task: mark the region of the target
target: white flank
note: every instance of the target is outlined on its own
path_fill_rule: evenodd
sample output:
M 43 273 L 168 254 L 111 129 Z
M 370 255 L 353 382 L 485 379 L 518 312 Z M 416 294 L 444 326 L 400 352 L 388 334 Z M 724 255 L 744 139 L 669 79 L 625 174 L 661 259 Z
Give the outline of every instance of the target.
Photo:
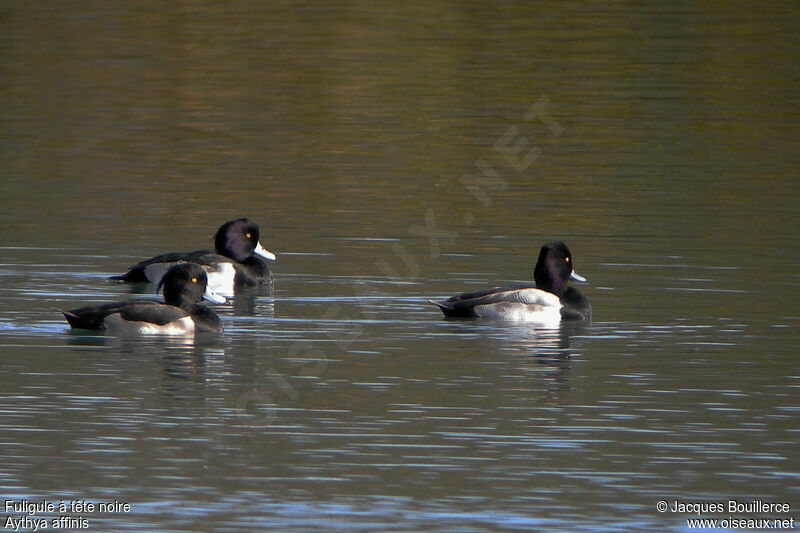
M 194 335 L 195 330 L 195 326 L 191 317 L 187 316 L 161 326 L 145 322 L 137 321 L 129 321 L 122 319 L 118 312 L 105 318 L 104 323 L 108 331 L 115 335 L 122 336 L 149 335 L 181 336 Z
M 555 294 L 538 289 L 522 289 L 503 294 L 503 301 L 475 306 L 475 314 L 482 318 L 493 320 L 506 320 L 510 322 L 524 322 L 546 327 L 557 327 L 561 322 L 561 301 Z
M 475 307 L 475 312 L 480 318 L 517 322 L 524 322 L 546 327 L 556 327 L 560 324 L 561 318 L 560 310 L 561 306 L 554 306 L 530 304 L 511 302 L 499 302 L 499 303 L 480 305 Z
M 236 271 L 232 263 L 228 262 L 221 262 L 214 268 L 207 266 L 202 267 L 206 270 L 208 280 L 207 289 L 216 294 L 231 299 L 234 295 L 234 282 Z M 222 302 L 216 301 L 218 303 L 224 303 L 224 298 Z M 215 301 L 210 299 L 208 301 Z
M 539 289 L 522 289 L 513 292 L 514 298 L 519 302 L 532 305 L 555 308 L 560 310 L 561 304 L 559 297 L 552 293 Z

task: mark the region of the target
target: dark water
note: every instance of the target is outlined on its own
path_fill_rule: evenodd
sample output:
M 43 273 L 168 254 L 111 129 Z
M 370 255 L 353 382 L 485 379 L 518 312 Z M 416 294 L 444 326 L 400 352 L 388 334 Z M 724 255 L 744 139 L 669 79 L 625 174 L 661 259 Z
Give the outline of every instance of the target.
M 657 502 L 787 502 L 791 512 L 704 513 L 710 518 L 795 518 L 800 507 L 800 374 L 798 370 L 800 193 L 797 128 L 800 121 L 800 11 L 795 2 L 674 4 L 353 3 L 71 2 L 48 4 L 11 1 L 0 5 L 0 456 L 0 487 L 5 500 L 130 502 L 130 511 L 61 513 L 86 519 L 94 531 L 314 531 L 687 530 L 692 513 L 657 511 Z M 71 333 L 56 309 L 140 295 L 104 279 L 155 253 L 205 248 L 220 222 L 245 215 L 261 224 L 263 245 L 277 253 L 275 292 L 243 290 L 231 304 L 216 307 L 227 328 L 222 338 L 138 340 Z M 556 237 L 569 243 L 595 312 L 594 322 L 541 331 L 524 325 L 444 321 L 426 299 L 530 277 L 540 245 Z

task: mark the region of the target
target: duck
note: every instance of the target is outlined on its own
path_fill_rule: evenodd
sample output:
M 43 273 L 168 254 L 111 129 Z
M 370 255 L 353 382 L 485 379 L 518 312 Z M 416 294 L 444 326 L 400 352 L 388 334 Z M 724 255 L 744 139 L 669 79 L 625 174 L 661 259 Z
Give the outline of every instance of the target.
M 530 322 L 546 325 L 557 325 L 563 320 L 590 320 L 592 312 L 591 303 L 576 288 L 568 286 L 568 280 L 586 282 L 586 278 L 575 273 L 572 255 L 565 243 L 558 241 L 552 241 L 542 246 L 534 271 L 535 285 L 527 284 L 505 287 L 498 287 L 480 291 L 460 294 L 441 301 L 430 300 L 433 304 L 437 305 L 446 317 L 481 318 L 521 322 Z
M 167 253 L 150 258 L 131 266 L 125 274 L 111 277 L 108 279 L 132 283 L 158 283 L 163 275 L 170 267 L 179 262 L 189 262 L 201 265 L 206 270 L 210 285 L 214 291 L 226 297 L 233 297 L 235 286 L 272 286 L 273 277 L 268 265 L 262 258 L 275 261 L 277 256 L 262 246 L 259 240 L 259 226 L 249 218 L 240 218 L 223 223 L 214 235 L 215 251 L 201 250 L 185 253 Z
M 199 332 L 221 333 L 223 328 L 220 318 L 213 310 L 198 303 L 204 299 L 217 303 L 225 303 L 226 299 L 215 293 L 208 285 L 206 272 L 200 264 L 184 262 L 175 265 L 168 270 L 160 280 L 157 290 L 163 289 L 164 302 L 141 300 L 133 300 L 103 304 L 89 305 L 62 312 L 72 329 L 105 330 L 120 335 L 132 334 L 145 335 L 193 335 Z

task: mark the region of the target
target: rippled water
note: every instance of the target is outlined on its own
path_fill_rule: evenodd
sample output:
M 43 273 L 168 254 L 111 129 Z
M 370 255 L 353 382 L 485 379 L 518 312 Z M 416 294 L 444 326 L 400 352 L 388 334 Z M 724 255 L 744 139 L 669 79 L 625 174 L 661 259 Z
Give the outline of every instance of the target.
M 788 501 L 791 513 L 756 516 L 790 519 L 800 507 L 798 327 L 798 123 L 797 8 L 791 3 L 762 6 L 681 6 L 442 5 L 270 5 L 71 3 L 46 11 L 14 1 L 0 11 L 2 117 L 0 121 L 0 377 L 0 487 L 5 500 L 130 502 L 131 512 L 80 513 L 96 531 L 311 531 L 686 530 L 688 514 L 657 511 L 657 502 Z M 225 324 L 225 335 L 182 339 L 134 339 L 70 332 L 58 311 L 89 302 L 152 297 L 152 291 L 106 281 L 138 260 L 162 252 L 205 248 L 219 223 L 246 214 L 261 224 L 263 245 L 277 253 L 275 292 L 247 289 L 216 309 Z M 480 321 L 447 321 L 427 300 L 505 282 L 530 280 L 539 246 L 555 237 L 568 242 L 594 308 L 594 322 L 551 329 Z

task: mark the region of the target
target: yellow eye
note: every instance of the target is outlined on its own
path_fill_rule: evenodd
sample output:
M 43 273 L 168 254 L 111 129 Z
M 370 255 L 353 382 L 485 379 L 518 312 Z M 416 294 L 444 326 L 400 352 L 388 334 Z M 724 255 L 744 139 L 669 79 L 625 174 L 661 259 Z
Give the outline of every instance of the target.
M 251 234 L 249 233 L 247 233 L 246 236 L 248 239 L 251 238 Z
M 197 278 L 193 277 L 192 279 L 191 277 L 191 281 L 194 283 L 197 283 Z
M 570 258 L 568 256 L 565 260 L 566 262 L 570 262 Z

